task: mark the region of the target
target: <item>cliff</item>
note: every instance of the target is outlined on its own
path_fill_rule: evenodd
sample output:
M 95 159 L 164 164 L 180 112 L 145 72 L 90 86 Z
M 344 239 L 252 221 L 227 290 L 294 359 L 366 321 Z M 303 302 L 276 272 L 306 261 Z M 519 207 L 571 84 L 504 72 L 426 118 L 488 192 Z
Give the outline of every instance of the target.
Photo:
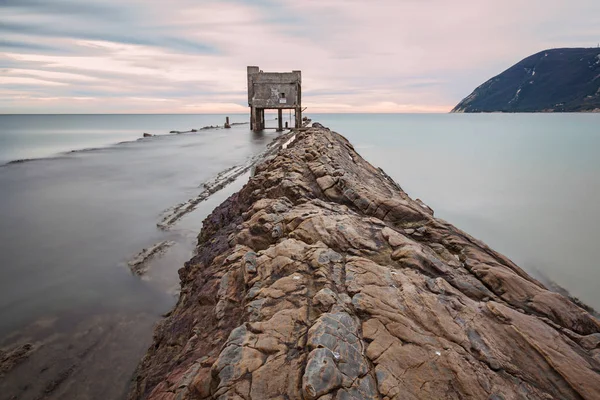
M 567 112 L 600 111 L 600 48 L 567 48 L 542 51 L 525 59 L 481 85 L 455 107 L 451 112 Z
M 204 221 L 196 255 L 180 271 L 182 291 L 176 307 L 155 330 L 154 343 L 141 363 L 131 391 L 131 399 L 505 399 L 600 399 L 600 321 L 562 294 L 551 292 L 505 257 L 445 221 L 435 218 L 429 206 L 413 200 L 384 173 L 361 158 L 345 138 L 316 123 L 311 129 L 283 136 L 281 149 L 258 165 L 247 185 L 221 205 Z

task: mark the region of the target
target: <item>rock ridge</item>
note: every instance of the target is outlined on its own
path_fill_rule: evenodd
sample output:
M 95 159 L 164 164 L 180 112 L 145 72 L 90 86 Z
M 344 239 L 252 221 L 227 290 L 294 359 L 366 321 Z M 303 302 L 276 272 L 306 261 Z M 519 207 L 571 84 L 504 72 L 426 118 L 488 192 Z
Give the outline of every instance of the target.
M 600 321 L 566 297 L 550 291 L 508 259 L 440 218 L 423 202 L 413 200 L 390 177 L 364 160 L 344 137 L 315 122 L 312 128 L 290 133 L 279 139 L 280 150 L 257 165 L 249 182 L 208 216 L 199 235 L 197 254 L 180 270 L 181 292 L 177 305 L 155 329 L 154 339 L 132 382 L 130 399 L 494 399 L 600 399 Z

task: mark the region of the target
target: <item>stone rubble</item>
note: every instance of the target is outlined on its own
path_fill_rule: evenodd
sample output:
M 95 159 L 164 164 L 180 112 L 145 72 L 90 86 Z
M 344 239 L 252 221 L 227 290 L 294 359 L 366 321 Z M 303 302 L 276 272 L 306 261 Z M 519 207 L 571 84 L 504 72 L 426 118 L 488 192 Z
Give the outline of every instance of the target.
M 414 201 L 382 171 L 366 162 L 346 139 L 315 122 L 312 128 L 288 134 L 295 139 L 256 166 L 254 174 L 242 190 L 225 201 L 204 221 L 196 255 L 180 271 L 182 289 L 176 308 L 156 327 L 154 341 L 138 369 L 129 398 L 133 399 L 317 399 L 321 400 L 348 399 L 600 399 L 600 321 L 566 297 L 550 291 L 508 259 L 435 215 L 422 201 Z

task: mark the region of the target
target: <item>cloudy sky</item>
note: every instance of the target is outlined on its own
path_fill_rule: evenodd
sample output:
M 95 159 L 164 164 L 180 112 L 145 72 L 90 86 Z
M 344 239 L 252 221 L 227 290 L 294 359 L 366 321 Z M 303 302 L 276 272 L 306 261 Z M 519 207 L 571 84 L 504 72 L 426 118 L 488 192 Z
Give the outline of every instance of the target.
M 303 70 L 303 101 L 311 112 L 446 112 L 481 83 L 529 55 L 547 48 L 560 47 L 595 47 L 600 41 L 600 0 L 594 0 L 272 0 L 162 0 L 0 0 L 0 113 L 179 113 L 246 112 L 246 65 L 257 65 L 266 71 Z

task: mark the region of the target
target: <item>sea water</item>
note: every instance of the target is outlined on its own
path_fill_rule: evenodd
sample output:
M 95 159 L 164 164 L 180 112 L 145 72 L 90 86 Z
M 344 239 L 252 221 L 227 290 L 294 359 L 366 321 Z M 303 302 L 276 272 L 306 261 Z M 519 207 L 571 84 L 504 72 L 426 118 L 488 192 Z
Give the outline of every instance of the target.
M 37 343 L 42 350 L 0 382 L 0 390 L 24 398 L 34 398 L 66 370 L 74 383 L 55 390 L 64 397 L 112 398 L 124 395 L 132 371 L 150 341 L 153 324 L 176 302 L 177 271 L 190 256 L 204 216 L 248 180 L 248 174 L 215 195 L 170 230 L 161 232 L 156 226 L 164 210 L 201 193 L 202 184 L 229 167 L 242 164 L 261 151 L 277 135 L 274 131 L 251 133 L 248 125 L 236 125 L 231 129 L 201 130 L 195 133 L 169 134 L 170 130 L 185 131 L 223 123 L 225 115 L 0 115 L 0 164 L 23 159 L 34 160 L 0 166 L 0 347 L 26 341 Z M 400 114 L 309 114 L 311 118 L 346 136 L 362 156 L 391 175 L 411 197 L 423 200 L 441 217 L 500 251 L 536 277 L 554 281 L 593 307 L 600 308 L 600 270 L 595 251 L 600 238 L 600 115 L 596 114 Z M 142 278 L 132 275 L 126 264 L 138 251 L 165 239 L 178 243 Z M 248 115 L 231 115 L 232 122 L 246 122 Z M 141 139 L 144 132 L 160 136 Z M 83 351 L 72 343 L 87 343 Z
M 125 395 L 130 377 L 151 340 L 153 324 L 175 304 L 178 286 L 178 269 L 190 258 L 204 217 L 230 194 L 241 187 L 243 178 L 200 204 L 198 210 L 167 231 L 156 228 L 165 210 L 196 196 L 203 190 L 203 184 L 231 166 L 244 164 L 254 155 L 262 151 L 275 136 L 275 132 L 252 133 L 247 125 L 235 125 L 230 129 L 199 130 L 202 126 L 223 124 L 226 116 L 0 116 L 0 141 L 3 160 L 31 159 L 25 162 L 0 165 L 0 348 L 9 348 L 23 342 L 34 344 L 39 350 L 0 381 L 0 398 L 35 399 L 48 391 L 55 398 L 119 398 Z M 132 274 L 127 264 L 140 251 L 164 240 L 177 243 L 141 277 Z M 171 130 L 186 131 L 197 129 L 195 133 L 169 134 Z M 244 116 L 231 116 L 231 123 L 248 118 Z M 141 138 L 144 132 L 160 136 Z

